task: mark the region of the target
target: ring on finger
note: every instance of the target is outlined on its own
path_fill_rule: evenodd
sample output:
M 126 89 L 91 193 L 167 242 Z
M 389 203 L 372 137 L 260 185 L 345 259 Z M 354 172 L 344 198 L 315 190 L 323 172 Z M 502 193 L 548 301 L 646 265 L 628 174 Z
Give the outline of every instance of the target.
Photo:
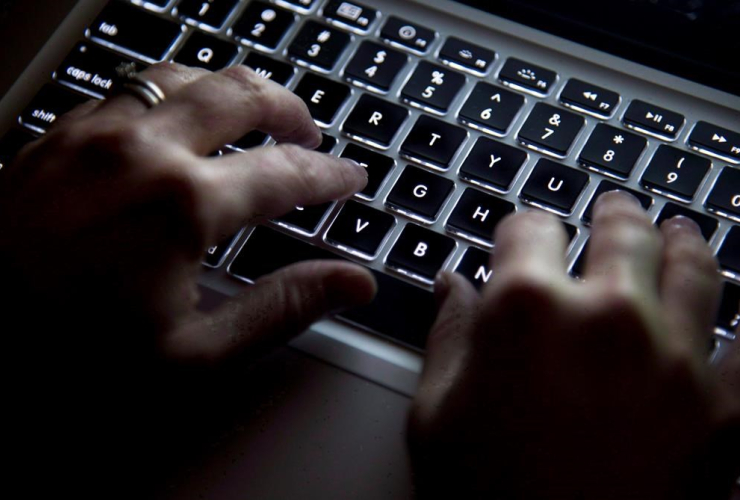
M 150 80 L 144 78 L 135 72 L 132 67 L 124 66 L 116 69 L 124 80 L 122 90 L 134 96 L 143 102 L 149 109 L 162 103 L 166 98 L 165 94 L 159 86 Z

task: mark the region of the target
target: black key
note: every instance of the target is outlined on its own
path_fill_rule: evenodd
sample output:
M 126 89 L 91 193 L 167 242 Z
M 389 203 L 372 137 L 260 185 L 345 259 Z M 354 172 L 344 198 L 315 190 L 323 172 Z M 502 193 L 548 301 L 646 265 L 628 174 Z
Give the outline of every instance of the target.
M 726 281 L 724 284 L 721 302 L 716 323 L 721 328 L 730 332 L 734 332 L 740 322 L 740 286 Z
M 740 219 L 740 170 L 726 166 L 720 173 L 710 194 L 706 201 L 706 205 L 708 209 L 724 216 L 728 216 L 736 219 Z
M 601 87 L 587 83 L 577 79 L 570 79 L 561 93 L 560 100 L 563 104 L 574 109 L 597 117 L 606 119 L 610 117 L 619 104 L 620 100 L 619 94 Z
M 155 6 L 160 9 L 164 8 L 169 4 L 170 0 L 143 0 L 144 3 Z M 142 0 L 138 0 L 140 1 L 138 3 L 142 3 Z M 137 3 L 136 0 L 134 3 Z
M 465 83 L 465 76 L 441 66 L 430 63 L 426 61 L 421 61 L 404 88 L 401 95 L 403 100 L 410 104 L 440 113 L 445 113 L 455 97 Z
M 439 58 L 446 63 L 454 67 L 480 75 L 485 74 L 495 60 L 496 52 L 454 37 L 449 37 L 439 52 Z
M 624 186 L 604 179 L 598 186 L 582 216 L 583 221 L 588 224 L 592 223 L 593 208 L 599 196 L 604 193 L 617 190 L 630 193 L 638 199 L 643 209 L 647 210 L 653 205 L 653 199 L 647 194 L 633 190 Z
M 292 8 L 301 12 L 306 12 L 312 9 L 318 2 L 318 0 L 277 0 L 277 3 L 283 5 L 287 7 Z
M 250 52 L 242 63 L 243 64 L 253 69 L 263 78 L 269 79 L 279 84 L 285 86 L 291 80 L 295 73 L 294 68 L 289 64 L 275 60 L 257 52 Z
M 331 0 L 323 7 L 323 15 L 333 23 L 343 26 L 359 34 L 365 34 L 372 25 L 378 15 L 377 11 L 366 6 L 355 2 L 349 2 L 342 0 Z
M 518 138 L 522 143 L 539 151 L 543 151 L 563 157 L 567 155 L 568 151 L 578 135 L 585 122 L 584 118 L 580 116 L 543 103 L 537 103 L 519 132 Z
M 493 274 L 493 270 L 490 264 L 491 258 L 491 254 L 475 247 L 469 247 L 466 251 L 463 257 L 456 267 L 455 272 L 459 273 L 466 277 L 477 289 L 481 289 L 489 281 Z
M 224 261 L 233 248 L 238 234 L 225 238 L 225 239 L 216 245 L 210 247 L 206 250 L 203 262 L 204 266 L 215 268 L 220 266 Z
M 115 69 L 124 64 L 131 63 L 131 60 L 100 48 L 91 44 L 81 43 L 76 45 L 72 52 L 68 55 L 54 74 L 54 78 L 61 83 L 74 87 L 96 97 L 105 97 L 115 91 L 121 80 Z M 141 63 L 136 63 L 134 68 L 138 71 L 142 71 L 147 66 Z
M 445 263 L 457 244 L 453 239 L 411 223 L 408 223 L 405 227 L 399 238 L 390 252 L 386 260 L 386 265 L 402 273 L 427 281 L 432 282 L 436 274 Z
M 320 205 L 305 207 L 296 207 L 296 209 L 274 220 L 275 221 L 292 229 L 296 229 L 300 232 L 308 234 L 315 234 L 319 226 L 325 219 L 334 203 L 328 202 Z
M 553 71 L 537 66 L 515 58 L 509 58 L 499 74 L 499 78 L 504 84 L 516 89 L 540 96 L 546 96 L 557 81 L 557 74 Z
M 92 39 L 138 56 L 144 60 L 151 63 L 163 60 L 169 50 L 176 42 L 183 32 L 183 27 L 178 23 L 152 14 L 128 3 L 115 1 L 109 3 L 90 26 L 89 34 Z
M 398 46 L 419 54 L 425 54 L 434 41 L 437 35 L 435 31 L 421 26 L 415 23 L 409 22 L 394 16 L 390 16 L 386 22 L 381 32 L 380 36 L 392 45 Z
M 722 244 L 717 254 L 717 257 L 721 267 L 740 275 L 740 225 L 731 227 Z
M 689 138 L 689 146 L 698 151 L 708 155 L 718 157 L 734 163 L 740 163 L 740 134 L 721 127 L 701 121 L 696 124 Z
M 46 84 L 39 92 L 21 114 L 18 121 L 23 125 L 35 131 L 43 133 L 62 115 L 88 100 L 88 98 L 81 95 L 52 84 Z
M 525 100 L 523 96 L 494 86 L 483 82 L 478 82 L 460 112 L 459 117 L 460 121 L 467 125 L 480 130 L 497 135 L 505 135 L 524 104 Z
M 671 196 L 688 201 L 692 199 L 711 166 L 711 161 L 706 159 L 666 145 L 661 145 L 652 158 L 641 180 L 643 186 L 660 194 Z
M 173 61 L 192 67 L 200 67 L 212 71 L 216 71 L 226 67 L 235 59 L 239 52 L 238 48 L 232 44 L 201 32 L 197 31 L 191 35 L 175 57 Z
M 579 231 L 577 227 L 571 224 L 564 222 L 563 223 L 565 229 L 569 239 L 569 242 L 572 243 Z
M 373 200 L 384 183 L 388 175 L 395 165 L 395 161 L 391 158 L 372 151 L 352 143 L 349 143 L 340 156 L 343 158 L 348 158 L 357 161 L 361 166 L 365 167 L 368 174 L 368 182 L 364 189 L 354 196 L 368 200 Z
M 499 190 L 507 191 L 527 158 L 527 152 L 484 137 L 480 137 L 462 165 L 459 174 L 462 178 L 475 183 L 493 187 Z
M 571 275 L 577 278 L 582 278 L 585 273 L 585 267 L 586 259 L 588 251 L 588 246 L 589 242 L 587 240 L 580 252 L 578 256 L 573 263 L 570 272 Z
M 579 162 L 585 167 L 623 179 L 627 179 L 647 145 L 647 140 L 642 137 L 605 124 L 598 124 L 593 131 L 579 157 Z
M 679 215 L 690 218 L 698 224 L 705 239 L 709 241 L 715 232 L 718 226 L 718 222 L 713 218 L 703 214 L 696 212 L 685 207 L 674 203 L 667 202 L 661 211 L 655 223 L 659 227 L 664 221 Z
M 372 270 L 378 285 L 377 294 L 370 304 L 342 312 L 339 317 L 359 326 L 417 348 L 422 348 L 429 330 L 434 322 L 436 309 L 433 295 L 427 291 L 388 275 Z M 258 226 L 252 233 L 229 268 L 232 275 L 252 282 L 287 265 L 308 260 L 341 259 L 338 255 L 263 226 Z
M 369 259 L 373 258 L 395 224 L 395 218 L 391 215 L 352 200 L 348 200 L 326 234 L 326 241 L 344 250 L 360 252 L 361 255 Z
M 466 131 L 436 119 L 423 115 L 418 118 L 416 123 L 401 147 L 401 154 L 432 168 L 445 169 L 449 167 L 452 160 L 467 136 Z
M 348 86 L 328 79 L 312 73 L 306 73 L 303 78 L 294 91 L 306 103 L 311 114 L 315 120 L 323 125 L 328 126 L 334 121 L 335 116 L 350 94 L 350 90 Z
M 318 152 L 324 153 L 328 154 L 332 152 L 336 145 L 337 145 L 338 141 L 335 137 L 330 136 L 326 134 L 322 134 L 322 141 L 320 145 L 315 149 Z
M 502 199 L 481 192 L 471 188 L 467 188 L 461 197 L 447 221 L 446 226 L 448 230 L 456 234 L 473 238 L 487 245 L 492 245 L 494 229 L 499 222 L 507 215 L 515 211 L 515 206 L 511 203 Z
M 231 13 L 238 4 L 240 0 L 182 0 L 178 5 L 177 10 L 179 15 L 201 25 L 217 30 L 222 26 Z
M 634 100 L 630 105 L 623 118 L 624 124 L 628 127 L 643 133 L 660 138 L 672 140 L 676 138 L 682 127 L 685 122 L 684 116 L 680 114 L 639 100 Z
M 271 50 L 276 48 L 295 21 L 295 17 L 293 13 L 276 7 L 272 4 L 257 1 L 249 4 L 232 28 L 231 33 L 239 40 L 245 41 Z
M 454 182 L 416 167 L 407 166 L 399 178 L 386 200 L 386 204 L 393 209 L 410 216 L 430 223 L 435 219 L 454 187 Z
M 27 144 L 37 139 L 37 136 L 27 131 L 19 129 L 11 128 L 0 140 L 0 172 L 4 172 L 4 170 L 12 161 L 20 150 Z
M 522 199 L 537 206 L 549 207 L 562 214 L 566 215 L 570 213 L 583 190 L 589 181 L 589 176 L 584 172 L 570 168 L 546 159 L 540 159 L 520 193 Z
M 370 41 L 364 41 L 359 48 L 346 68 L 344 74 L 346 78 L 363 87 L 383 92 L 388 92 L 399 72 L 407 65 L 408 57 L 404 54 Z
M 341 56 L 352 38 L 348 34 L 315 21 L 307 21 L 290 45 L 288 51 L 290 56 L 301 63 L 324 70 L 329 71 L 333 68 L 337 61 Z
M 263 145 L 267 138 L 267 134 L 256 130 L 255 130 L 248 133 L 240 139 L 229 146 L 231 148 L 240 151 L 244 151 Z
M 410 114 L 406 108 L 388 102 L 368 94 L 363 94 L 346 120 L 343 126 L 343 131 L 347 134 L 360 140 L 385 149 L 390 145 L 400 128 Z

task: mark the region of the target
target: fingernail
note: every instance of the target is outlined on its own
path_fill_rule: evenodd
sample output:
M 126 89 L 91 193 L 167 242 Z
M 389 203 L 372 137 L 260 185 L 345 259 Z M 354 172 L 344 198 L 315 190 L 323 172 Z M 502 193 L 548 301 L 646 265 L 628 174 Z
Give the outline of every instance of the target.
M 451 286 L 448 278 L 444 272 L 440 272 L 435 276 L 434 289 L 434 296 L 438 309 L 444 303 L 450 291 Z
M 641 206 L 639 199 L 635 196 L 627 191 L 621 190 L 614 190 L 603 193 L 599 196 L 596 202 L 596 205 L 603 204 L 609 201 L 616 201 L 618 200 L 627 201 L 636 205 Z
M 680 215 L 677 215 L 665 221 L 661 224 L 661 228 L 669 232 L 673 232 L 688 231 L 688 232 L 701 235 L 701 228 L 695 221 L 688 217 Z
M 342 158 L 341 160 L 347 165 L 354 169 L 355 170 L 362 173 L 362 175 L 367 179 L 368 175 L 367 169 L 354 160 L 349 158 Z

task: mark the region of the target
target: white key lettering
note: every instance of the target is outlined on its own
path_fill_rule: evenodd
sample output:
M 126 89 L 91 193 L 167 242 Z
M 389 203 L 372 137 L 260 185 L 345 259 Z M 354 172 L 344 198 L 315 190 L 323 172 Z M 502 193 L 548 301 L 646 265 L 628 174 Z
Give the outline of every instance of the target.
M 740 195 L 736 195 L 732 198 L 731 203 L 735 208 L 740 207 Z
M 375 126 L 379 126 L 380 122 L 383 118 L 383 114 L 379 112 L 375 111 L 371 116 L 369 120 L 369 123 Z
M 432 138 L 429 144 L 429 146 L 434 146 L 434 145 L 438 139 L 441 139 L 441 136 L 435 133 L 432 133 Z
M 480 217 L 481 222 L 485 222 L 486 219 L 490 212 L 490 210 L 488 210 L 482 211 L 482 207 L 478 206 L 476 210 L 472 217 L 474 220 L 479 217 Z
M 557 186 L 554 185 L 556 180 L 553 176 L 548 184 L 548 189 L 553 192 L 556 192 L 560 190 L 563 184 L 563 180 L 561 180 L 557 181 Z
M 369 222 L 364 222 L 360 219 L 357 219 L 356 230 L 357 233 L 359 233 L 363 231 L 369 224 Z
M 427 193 L 427 186 L 423 185 L 418 185 L 414 188 L 413 192 L 414 196 L 418 198 L 423 198 Z
M 197 59 L 202 62 L 206 63 L 206 64 L 210 62 L 214 55 L 214 51 L 212 49 L 208 48 L 203 48 L 198 52 L 197 57 Z
M 496 155 L 491 154 L 490 156 L 491 160 L 489 166 L 489 168 L 491 168 L 503 158 L 500 157 L 498 158 L 494 156 Z
M 316 90 L 314 94 L 311 99 L 311 102 L 315 104 L 320 104 L 321 101 L 325 93 L 323 90 Z
M 483 280 L 484 283 L 487 283 L 490 279 L 492 274 L 492 270 L 486 270 L 485 266 L 480 266 L 476 273 L 474 277 L 475 280 Z
M 419 242 L 419 243 L 414 251 L 414 255 L 418 257 L 424 257 L 426 254 L 428 248 L 427 244 L 423 242 Z

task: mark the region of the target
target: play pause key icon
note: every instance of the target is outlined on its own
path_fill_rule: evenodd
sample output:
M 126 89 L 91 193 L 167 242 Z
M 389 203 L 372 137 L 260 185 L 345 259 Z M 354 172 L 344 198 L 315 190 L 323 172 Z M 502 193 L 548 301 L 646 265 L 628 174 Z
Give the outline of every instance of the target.
M 626 126 L 642 133 L 663 139 L 672 140 L 676 139 L 685 122 L 685 118 L 682 114 L 641 101 L 636 100 L 631 103 L 624 116 L 623 120 Z

